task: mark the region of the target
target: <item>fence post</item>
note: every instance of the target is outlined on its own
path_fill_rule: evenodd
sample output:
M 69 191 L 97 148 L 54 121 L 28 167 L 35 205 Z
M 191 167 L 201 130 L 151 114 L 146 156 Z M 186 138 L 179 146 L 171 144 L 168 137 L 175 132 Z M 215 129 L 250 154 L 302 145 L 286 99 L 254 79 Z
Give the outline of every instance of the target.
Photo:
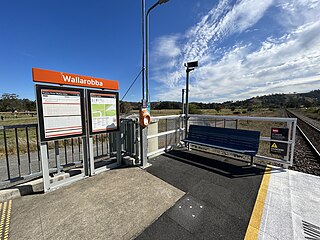
M 8 155 L 8 149 L 6 137 L 6 130 L 4 126 L 3 128 L 3 134 L 4 140 L 5 154 L 6 158 L 7 172 L 8 180 L 10 180 L 10 169 Z
M 49 169 L 48 163 L 47 148 L 47 144 L 42 142 L 41 141 L 40 150 L 41 148 L 41 152 L 42 170 L 43 176 L 44 188 L 44 192 L 46 192 L 50 190 L 50 186 Z

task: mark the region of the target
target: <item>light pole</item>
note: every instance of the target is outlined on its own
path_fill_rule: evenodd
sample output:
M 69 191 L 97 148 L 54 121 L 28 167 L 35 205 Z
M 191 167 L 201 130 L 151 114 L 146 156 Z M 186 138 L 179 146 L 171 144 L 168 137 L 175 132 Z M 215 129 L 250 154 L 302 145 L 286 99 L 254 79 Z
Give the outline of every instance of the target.
M 185 114 L 185 107 L 184 98 L 185 90 L 187 89 L 182 89 L 182 114 Z
M 145 8 L 145 0 L 142 0 L 142 101 L 141 110 L 142 112 L 142 108 L 146 108 L 148 105 L 149 94 L 148 71 L 148 16 L 151 10 L 157 6 L 167 2 L 170 0 L 158 0 L 158 2 L 153 5 L 150 9 L 149 8 L 146 15 Z M 143 127 L 140 123 L 140 162 L 143 168 L 146 168 L 148 165 L 147 158 L 148 148 L 147 131 L 147 127 Z
M 170 0 L 158 0 L 156 3 L 149 8 L 146 15 L 145 36 L 146 49 L 146 54 L 145 58 L 146 62 L 145 74 L 146 78 L 146 97 L 147 103 L 149 100 L 149 59 L 148 61 L 149 57 L 148 48 L 149 42 L 148 35 L 149 31 L 148 27 L 149 15 L 152 9 L 153 9 L 157 6 L 165 3 L 169 1 Z
M 198 61 L 194 61 L 192 62 L 188 62 L 183 65 L 186 67 L 186 103 L 185 120 L 185 138 L 187 137 L 188 129 L 188 122 L 189 104 L 189 72 L 193 71 L 197 66 L 198 68 Z

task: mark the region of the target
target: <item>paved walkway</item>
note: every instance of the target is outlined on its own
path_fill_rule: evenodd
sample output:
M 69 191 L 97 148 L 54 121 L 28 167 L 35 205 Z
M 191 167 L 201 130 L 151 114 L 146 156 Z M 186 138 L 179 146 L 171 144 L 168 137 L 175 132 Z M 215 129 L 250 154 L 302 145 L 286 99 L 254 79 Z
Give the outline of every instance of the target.
M 184 195 L 184 192 L 174 187 L 138 168 L 128 168 L 126 169 L 119 169 L 102 173 L 91 178 L 85 179 L 46 194 L 27 196 L 12 201 L 11 223 L 10 226 L 9 239 L 29 239 L 113 239 L 132 239 L 144 230 L 144 228 L 150 224 L 169 208 L 180 198 Z

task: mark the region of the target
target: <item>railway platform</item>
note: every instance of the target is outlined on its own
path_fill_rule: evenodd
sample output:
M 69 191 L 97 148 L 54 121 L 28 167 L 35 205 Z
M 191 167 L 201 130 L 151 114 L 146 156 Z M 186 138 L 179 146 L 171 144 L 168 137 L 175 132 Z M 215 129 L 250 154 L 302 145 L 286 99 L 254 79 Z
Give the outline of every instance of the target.
M 197 151 L 173 150 L 152 159 L 151 166 L 144 170 L 135 167 L 110 170 L 47 193 L 27 196 L 1 203 L 1 238 L 6 239 L 320 239 L 320 178 L 315 176 L 280 168 L 257 164 L 253 167 L 248 166 L 247 162 L 227 157 Z

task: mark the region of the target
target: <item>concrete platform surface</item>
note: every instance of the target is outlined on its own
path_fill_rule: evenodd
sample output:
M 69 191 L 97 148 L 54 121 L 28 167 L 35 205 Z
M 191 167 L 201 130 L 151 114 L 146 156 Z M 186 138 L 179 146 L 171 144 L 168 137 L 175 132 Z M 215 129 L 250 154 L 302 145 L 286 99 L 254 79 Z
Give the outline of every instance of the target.
M 108 171 L 87 179 L 82 180 L 49 193 L 22 197 L 12 201 L 11 221 L 9 235 L 9 239 L 94 239 L 132 239 L 140 233 L 185 194 L 184 192 L 170 185 L 139 168 L 127 168 Z

